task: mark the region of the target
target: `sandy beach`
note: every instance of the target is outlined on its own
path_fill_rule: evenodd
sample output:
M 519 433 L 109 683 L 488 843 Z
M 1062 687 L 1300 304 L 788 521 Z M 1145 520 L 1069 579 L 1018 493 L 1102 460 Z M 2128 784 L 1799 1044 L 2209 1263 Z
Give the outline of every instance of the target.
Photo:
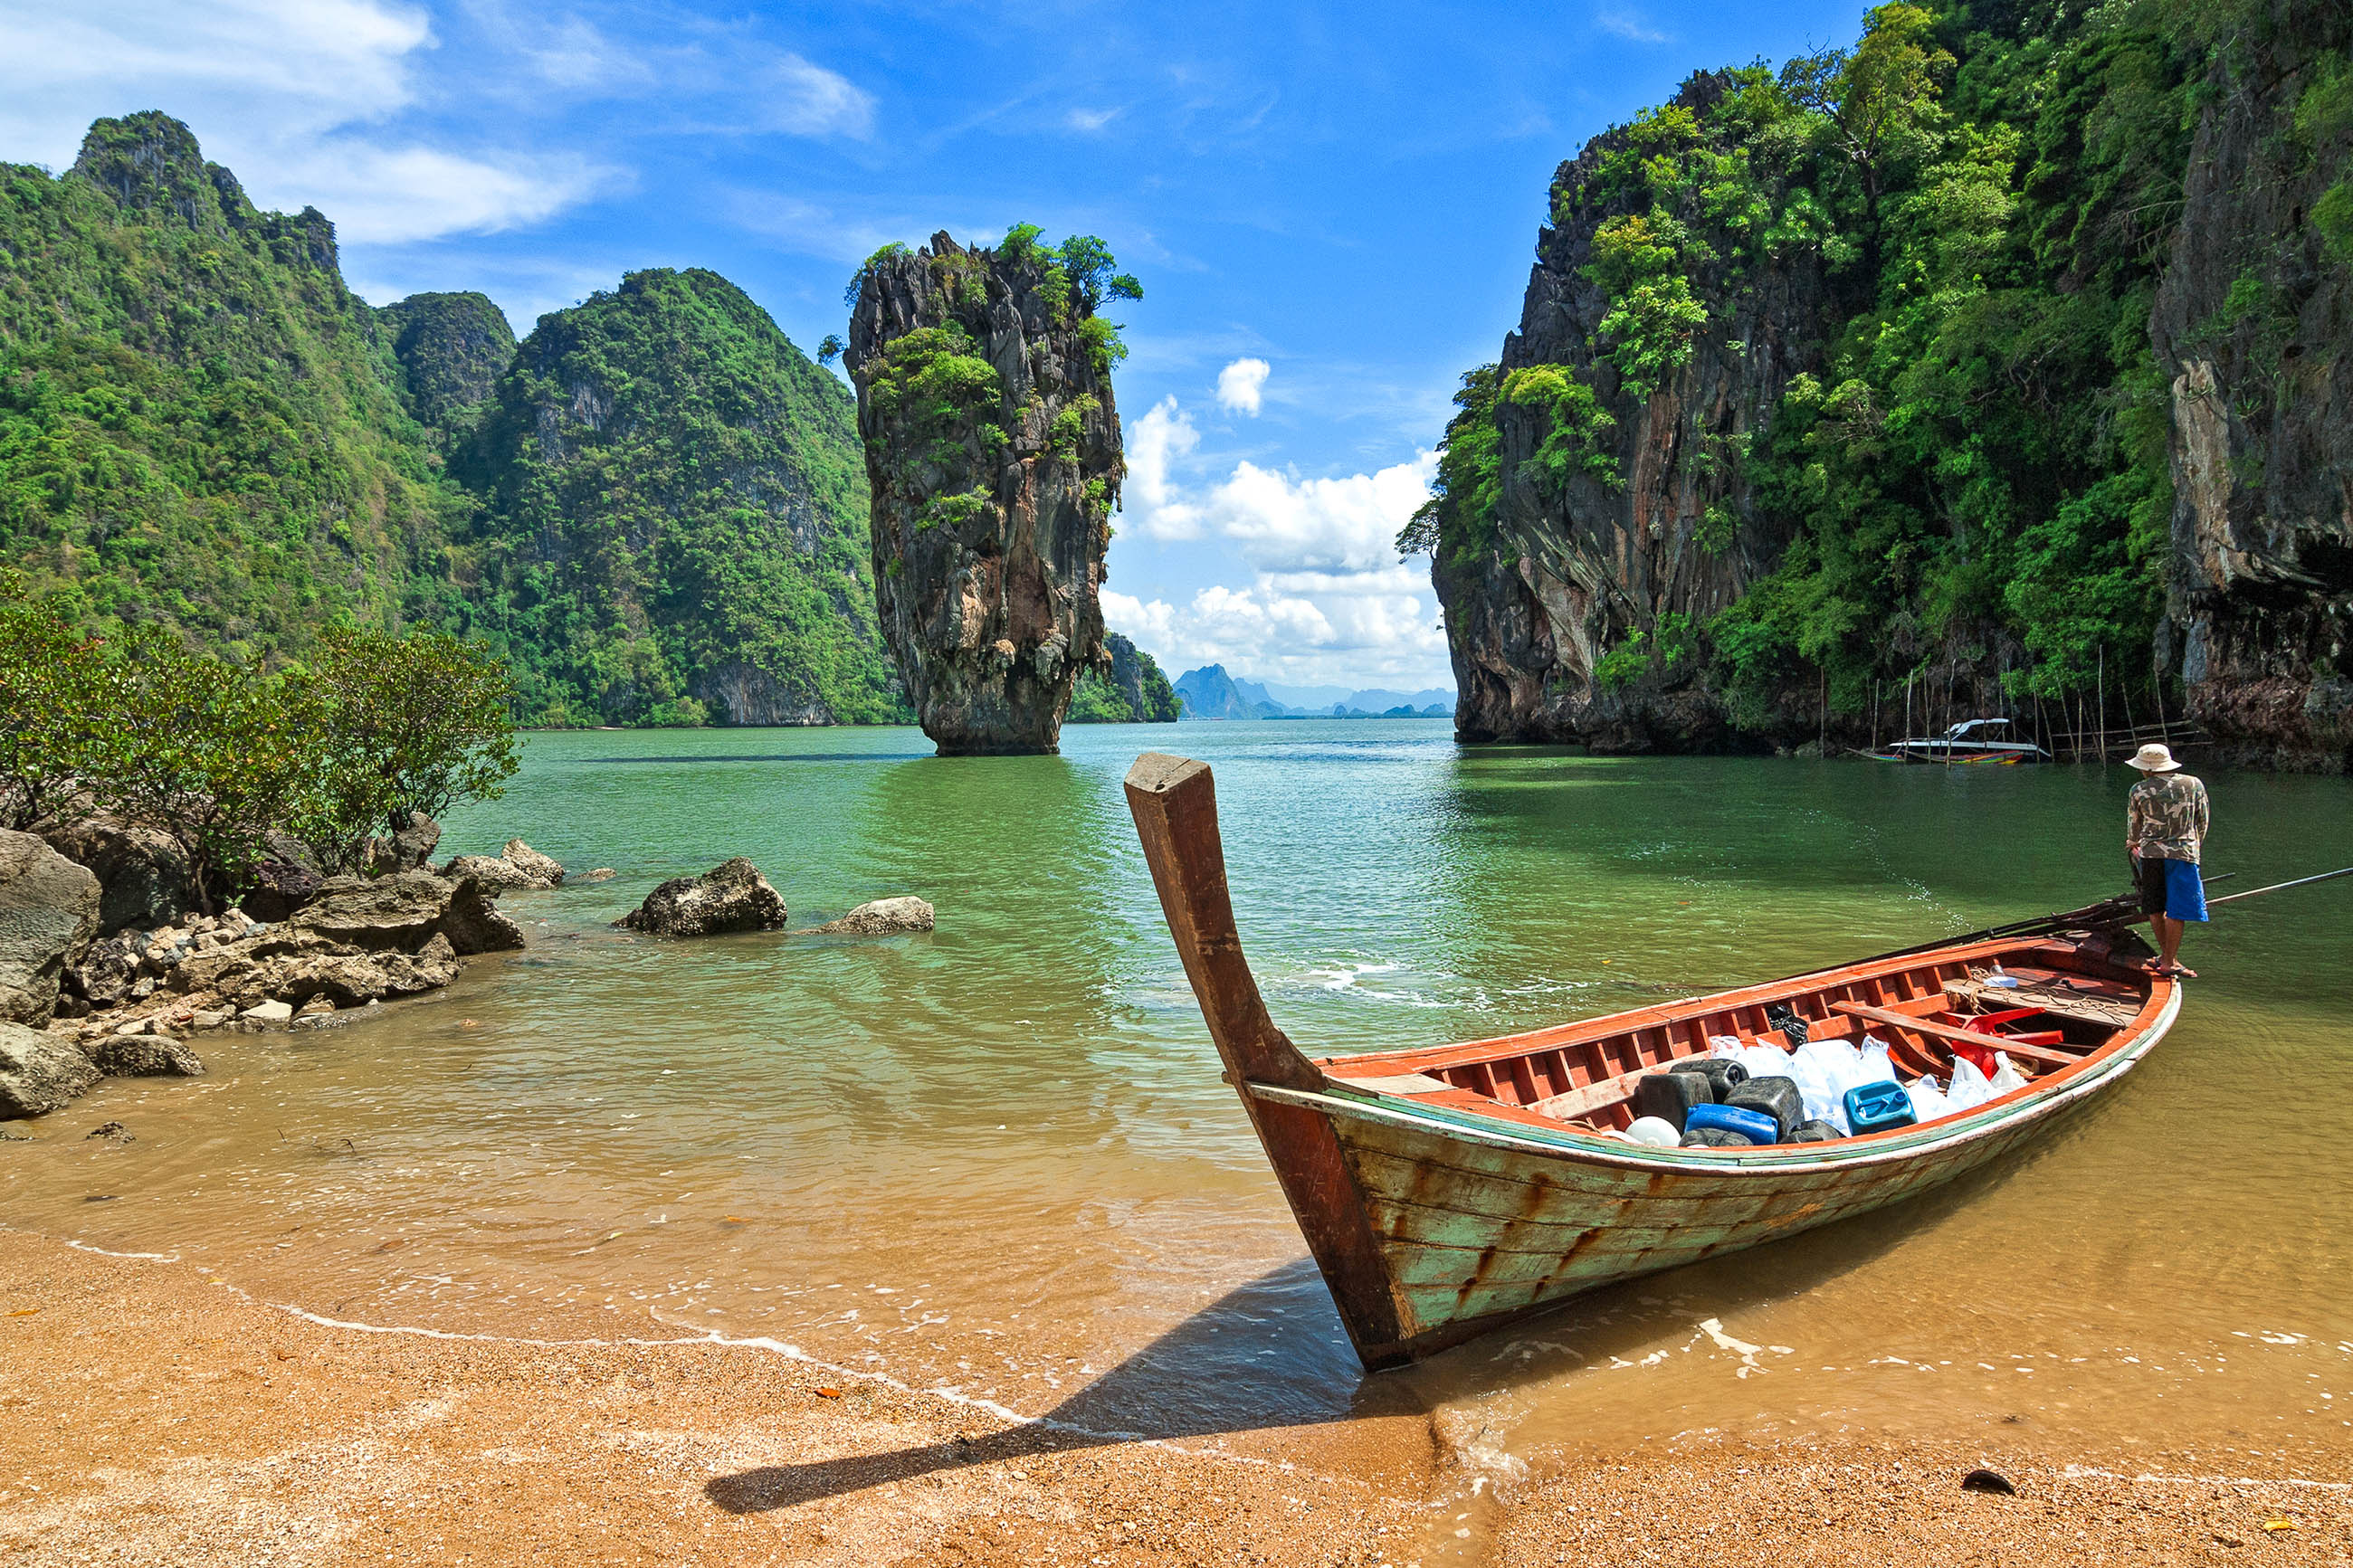
M 578 1342 L 450 1337 L 334 1322 L 269 1301 L 178 1260 L 104 1256 L 26 1231 L 0 1231 L 0 1549 L 25 1563 L 348 1564 L 389 1563 L 1537 1564 L 1736 1561 L 1913 1563 L 2348 1562 L 2352 1463 L 2327 1474 L 2252 1475 L 2190 1452 L 2046 1452 L 2027 1425 L 1985 1437 L 1758 1446 L 1689 1438 L 1517 1475 L 1481 1469 L 1474 1435 L 1414 1414 L 1163 1443 L 1044 1425 L 807 1359 L 778 1344 L 689 1339 L 648 1321 L 638 1339 Z M 2014 1498 L 1964 1492 L 1959 1478 L 1979 1464 L 1997 1467 L 2018 1486 Z

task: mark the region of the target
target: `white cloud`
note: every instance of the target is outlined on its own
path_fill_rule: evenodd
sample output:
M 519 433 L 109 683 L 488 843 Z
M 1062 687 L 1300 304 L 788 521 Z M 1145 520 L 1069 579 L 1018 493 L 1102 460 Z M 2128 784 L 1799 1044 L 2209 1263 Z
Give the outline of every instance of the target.
M 1662 44 L 1668 41 L 1666 35 L 1651 26 L 1638 15 L 1619 9 L 1603 9 L 1595 15 L 1595 25 L 1603 31 L 1632 42 L 1646 44 Z
M 1413 460 L 1369 475 L 1358 474 L 1341 479 L 1299 480 L 1244 461 L 1211 494 L 1208 510 L 1220 532 L 1240 542 L 1246 558 L 1261 570 L 1377 571 L 1395 562 L 1393 541 L 1413 512 L 1428 500 L 1436 468 L 1436 454 L 1421 453 Z
M 1072 129 L 1088 134 L 1097 132 L 1123 114 L 1124 109 L 1115 107 L 1107 109 L 1072 108 L 1066 117 L 1066 123 Z
M 1271 373 L 1270 363 L 1261 358 L 1244 357 L 1228 363 L 1219 374 L 1216 394 L 1219 405 L 1227 409 L 1256 416 L 1261 411 L 1263 389 Z
M 1252 576 L 1249 584 L 1202 587 L 1185 605 L 1105 591 L 1106 619 L 1177 672 L 1214 662 L 1254 678 L 1303 682 L 1443 684 L 1449 679 L 1445 641 L 1424 570 L 1397 560 L 1393 538 L 1429 495 L 1437 459 L 1429 452 L 1374 473 L 1307 479 L 1243 460 L 1216 483 L 1188 482 L 1182 471 L 1196 465 L 1200 435 L 1173 395 L 1154 407 L 1129 430 L 1123 525 L 1157 542 L 1218 537 L 1236 544 Z
M 259 205 L 288 209 L 317 205 L 350 240 L 395 242 L 495 230 L 540 220 L 612 184 L 617 173 L 573 154 L 542 157 L 505 151 L 475 153 L 368 131 L 414 103 L 414 58 L 437 44 L 426 13 L 388 0 L 96 0 L 68 9 L 0 0 L 0 156 L 69 164 L 91 120 L 159 104 L 192 125 L 209 157 L 236 170 Z
M 339 237 L 345 242 L 413 242 L 459 233 L 491 233 L 536 222 L 628 179 L 626 172 L 575 157 L 510 158 L 501 165 L 421 147 L 382 148 L 340 137 L 319 144 L 309 153 L 271 172 L 269 184 L 298 190 L 335 221 Z
M 1172 395 L 1150 409 L 1125 435 L 1127 471 L 1123 489 L 1123 518 L 1147 536 L 1166 542 L 1200 537 L 1203 510 L 1183 499 L 1172 476 L 1173 466 L 1195 452 L 1200 437 Z
M 787 51 L 777 56 L 761 74 L 765 85 L 758 96 L 761 126 L 765 130 L 794 135 L 818 137 L 837 134 L 863 139 L 872 132 L 875 100 L 843 76 Z

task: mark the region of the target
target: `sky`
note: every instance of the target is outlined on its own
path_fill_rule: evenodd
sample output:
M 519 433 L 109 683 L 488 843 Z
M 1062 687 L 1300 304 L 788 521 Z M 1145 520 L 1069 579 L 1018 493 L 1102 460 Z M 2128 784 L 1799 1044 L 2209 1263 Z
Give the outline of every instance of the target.
M 519 331 L 644 266 L 707 266 L 737 282 L 806 350 L 846 328 L 845 281 L 885 241 L 991 241 L 1017 221 L 1104 237 L 1146 297 L 1114 309 L 1133 353 L 1114 377 L 1131 465 L 1104 595 L 1105 616 L 1176 674 L 1212 661 L 1261 680 L 1409 689 L 1453 685 L 1426 557 L 1399 562 L 1390 541 L 1423 500 L 1461 373 L 1495 358 L 1518 315 L 1552 171 L 1592 136 L 1670 95 L 1690 71 L 1848 41 L 1860 23 L 1860 0 L 1563 0 L 1543 5 L 915 3 L 785 6 L 427 0 L 0 0 L 0 160 L 66 168 L 91 119 L 156 108 L 183 120 L 264 207 L 317 206 L 337 224 L 350 284 L 377 305 L 419 290 L 482 290 Z

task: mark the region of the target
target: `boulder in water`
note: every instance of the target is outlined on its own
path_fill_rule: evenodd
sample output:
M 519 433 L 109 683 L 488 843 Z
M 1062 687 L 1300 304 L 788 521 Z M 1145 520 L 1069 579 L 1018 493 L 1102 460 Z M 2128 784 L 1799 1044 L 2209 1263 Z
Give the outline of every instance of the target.
M 298 941 L 304 932 L 342 946 L 376 952 L 419 952 L 437 933 L 447 937 L 453 952 L 461 955 L 522 948 L 522 931 L 496 909 L 478 881 L 470 876 L 447 878 L 422 871 L 411 871 L 375 879 L 353 877 L 329 879 L 317 899 L 286 921 L 288 932 Z
M 748 859 L 738 856 L 699 877 L 681 877 L 661 883 L 637 910 L 615 923 L 618 926 L 656 934 L 694 936 L 783 929 L 788 918 L 784 900 Z
M 157 1035 L 106 1036 L 83 1047 L 96 1068 L 106 1075 L 122 1077 L 201 1076 L 206 1069 L 194 1052 L 175 1038 Z
M 0 1022 L 0 1119 L 37 1116 L 57 1110 L 83 1093 L 99 1080 L 101 1072 L 80 1048 L 58 1037 L 15 1023 Z
M 810 929 L 812 934 L 831 933 L 859 935 L 882 935 L 934 930 L 934 908 L 919 897 L 904 896 L 874 900 L 859 906 L 841 918 Z
M 532 886 L 552 888 L 562 885 L 565 874 L 562 865 L 550 857 L 535 850 L 520 838 L 507 840 L 501 858 L 533 879 Z
M 54 1015 L 65 970 L 80 959 L 98 932 L 102 891 L 98 878 L 33 835 L 0 830 L 0 1020 L 39 1026 Z

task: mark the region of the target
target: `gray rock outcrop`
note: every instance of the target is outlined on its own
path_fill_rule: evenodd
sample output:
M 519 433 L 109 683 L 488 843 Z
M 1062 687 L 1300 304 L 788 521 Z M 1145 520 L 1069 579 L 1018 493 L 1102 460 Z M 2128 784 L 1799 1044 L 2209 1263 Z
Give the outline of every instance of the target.
M 1124 468 L 1107 349 L 1092 300 L 1039 246 L 964 248 L 943 232 L 925 249 L 877 256 L 862 271 L 845 361 L 855 379 L 871 500 L 871 521 L 879 618 L 924 730 L 944 754 L 1052 752 L 1079 676 L 1101 661 L 1104 628 L 1099 599 L 1111 521 Z
M 649 933 L 688 937 L 783 929 L 788 918 L 784 900 L 747 858 L 737 857 L 698 877 L 681 877 L 661 883 L 638 908 L 614 924 Z
M 15 1023 L 0 1022 L 0 1119 L 39 1116 L 60 1108 L 83 1093 L 100 1079 L 100 1070 L 80 1048 L 57 1036 Z
M 924 900 L 910 895 L 870 901 L 857 907 L 840 918 L 808 930 L 810 934 L 881 935 L 933 931 L 935 924 L 934 907 Z
M 565 875 L 561 864 L 518 839 L 510 839 L 500 856 L 473 855 L 456 857 L 442 868 L 442 874 L 449 877 L 470 876 L 490 891 L 543 889 L 561 886 Z
M 355 877 L 330 879 L 318 897 L 285 922 L 289 932 L 311 934 L 344 947 L 360 951 L 419 952 L 436 934 L 446 937 L 454 954 L 462 955 L 521 949 L 524 944 L 520 928 L 497 910 L 480 884 L 470 877 L 445 878 L 423 871 L 411 871 L 375 879 Z
M 119 1077 L 190 1077 L 203 1075 L 205 1068 L 194 1051 L 177 1039 L 159 1035 L 106 1036 L 83 1047 L 92 1064 L 104 1075 Z
M 34 1026 L 46 1025 L 55 1011 L 67 966 L 79 962 L 99 931 L 102 890 L 98 878 L 31 834 L 0 830 L 0 1019 Z
M 2336 5 L 2279 6 L 2275 24 L 2249 31 L 2210 68 L 2188 166 L 2181 215 L 2153 311 L 2154 345 L 2170 386 L 2173 563 L 2158 655 L 2180 674 L 2191 718 L 2207 726 L 2232 763 L 2298 771 L 2353 770 L 2353 263 L 2331 255 L 2316 214 L 2353 156 L 2353 115 L 2308 112 L 2353 46 L 2353 15 Z
M 1757 514 L 1745 466 L 1736 460 L 1796 374 L 1817 368 L 1838 314 L 1818 248 L 1798 246 L 1757 267 L 1731 253 L 1702 268 L 1695 290 L 1716 306 L 1694 333 L 1689 360 L 1655 388 L 1630 385 L 1609 351 L 1610 295 L 1587 275 L 1601 226 L 1635 209 L 1603 171 L 1635 144 L 1624 127 L 1596 138 L 1554 174 L 1554 224 L 1541 232 L 1518 329 L 1504 341 L 1501 374 L 1557 368 L 1565 384 L 1591 389 L 1590 408 L 1535 395 L 1496 403 L 1501 498 L 1493 537 L 1485 548 L 1435 555 L 1432 579 L 1444 609 L 1458 688 L 1457 732 L 1463 740 L 1581 741 L 1607 749 L 1706 749 L 1725 734 L 1723 715 L 1702 694 L 1646 682 L 1610 691 L 1597 689 L 1594 671 L 1606 654 L 1671 614 L 1704 621 L 1725 608 L 1778 563 L 1786 535 Z M 1726 73 L 1699 73 L 1684 83 L 1674 104 L 1701 115 L 1736 85 Z M 1572 461 L 1537 461 L 1546 447 Z
M 130 927 L 150 928 L 177 920 L 195 906 L 195 889 L 186 851 L 170 836 L 153 828 L 128 825 L 103 815 L 90 815 L 47 830 L 41 835 L 53 849 L 92 872 L 100 885 L 100 935 L 110 936 Z
M 387 837 L 370 838 L 367 847 L 368 868 L 380 873 L 426 869 L 442 834 L 438 823 L 421 813 L 410 812 L 406 823 Z

